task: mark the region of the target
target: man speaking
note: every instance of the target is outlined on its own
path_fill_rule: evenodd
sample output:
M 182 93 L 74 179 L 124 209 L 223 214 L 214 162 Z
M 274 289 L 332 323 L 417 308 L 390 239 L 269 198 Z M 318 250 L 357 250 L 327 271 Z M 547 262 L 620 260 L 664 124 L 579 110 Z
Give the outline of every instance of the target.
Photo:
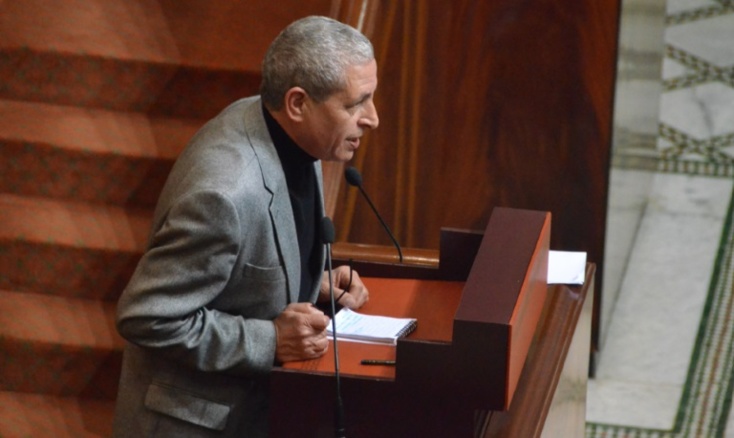
M 329 319 L 312 304 L 329 298 L 328 282 L 324 276 L 325 253 L 317 227 L 324 214 L 320 160 L 346 162 L 352 158 L 365 131 L 376 128 L 379 122 L 373 99 L 377 84 L 377 68 L 370 40 L 353 28 L 326 17 L 308 17 L 292 23 L 273 41 L 263 61 L 261 95 L 237 100 L 210 121 L 193 137 L 174 165 L 156 206 L 148 246 L 120 299 L 117 318 L 118 330 L 127 341 L 117 401 L 114 437 L 267 437 L 268 374 L 274 364 L 320 357 L 329 344 L 325 332 Z M 356 309 L 368 301 L 368 292 L 356 272 L 350 281 L 347 267 L 333 272 L 337 295 L 349 284 L 339 303 Z

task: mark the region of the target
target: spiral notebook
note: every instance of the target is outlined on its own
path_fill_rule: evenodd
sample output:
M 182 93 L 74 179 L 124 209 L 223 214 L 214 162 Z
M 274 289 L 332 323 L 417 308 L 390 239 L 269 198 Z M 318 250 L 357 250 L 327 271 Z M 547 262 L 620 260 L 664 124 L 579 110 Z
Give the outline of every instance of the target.
M 414 331 L 417 325 L 417 320 L 414 318 L 402 318 L 383 316 L 362 314 L 345 307 L 338 312 L 335 317 L 337 340 L 347 340 L 395 345 L 398 339 L 407 335 Z M 332 326 L 330 323 L 327 329 L 328 336 L 332 336 Z

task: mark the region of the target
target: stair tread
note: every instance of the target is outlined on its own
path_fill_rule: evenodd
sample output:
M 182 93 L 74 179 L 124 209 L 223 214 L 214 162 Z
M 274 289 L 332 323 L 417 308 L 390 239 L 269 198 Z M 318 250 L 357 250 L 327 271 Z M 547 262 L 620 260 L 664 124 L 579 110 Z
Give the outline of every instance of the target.
M 77 107 L 0 99 L 0 137 L 5 140 L 45 144 L 70 150 L 122 155 L 143 158 L 175 159 L 189 140 L 202 125 L 203 120 L 178 118 L 154 117 L 139 113 Z
M 114 326 L 115 316 L 115 302 L 55 296 L 42 294 L 0 290 L 0 337 L 8 341 L 14 339 L 26 342 L 108 350 L 122 350 L 125 342 L 117 332 Z
M 141 254 L 147 242 L 151 218 L 150 210 L 126 208 L 109 205 L 19 196 L 10 194 L 0 194 L 0 221 L 3 225 L 0 229 L 0 240 L 21 240 L 39 243 L 115 251 L 122 251 Z
M 60 438 L 105 437 L 111 436 L 115 402 L 111 400 L 104 400 L 34 394 L 0 391 L 0 436 L 5 438 L 26 437 L 56 437 Z
M 283 27 L 298 17 L 313 14 L 329 15 L 331 0 L 293 2 L 284 8 L 280 3 L 266 0 L 242 2 L 202 2 L 198 0 L 170 0 L 166 1 L 142 0 L 115 2 L 104 0 L 67 0 L 63 2 L 50 2 L 43 0 L 26 0 L 22 2 L 0 2 L 0 48 L 28 48 L 39 50 L 151 62 L 203 66 L 214 69 L 259 71 L 261 59 L 270 42 Z M 261 17 L 253 21 L 247 17 Z
M 154 1 L 113 2 L 78 0 L 51 3 L 40 0 L 8 3 L 3 4 L 0 25 L 5 31 L 3 46 L 42 48 L 51 51 L 67 52 L 91 55 L 110 55 L 117 58 L 142 59 L 157 62 L 175 61 L 179 57 L 175 42 L 171 34 L 165 29 L 165 17 Z

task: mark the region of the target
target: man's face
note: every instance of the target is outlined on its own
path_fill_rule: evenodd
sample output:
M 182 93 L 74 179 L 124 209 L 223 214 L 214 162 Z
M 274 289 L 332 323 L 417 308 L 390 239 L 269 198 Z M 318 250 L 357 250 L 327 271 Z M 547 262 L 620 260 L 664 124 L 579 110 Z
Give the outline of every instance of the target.
M 318 102 L 308 98 L 304 113 L 304 136 L 301 147 L 314 157 L 323 160 L 345 162 L 350 160 L 359 146 L 361 137 L 367 129 L 375 129 L 379 123 L 377 112 L 372 99 L 377 86 L 377 66 L 374 60 L 366 64 L 351 66 L 346 69 L 346 86 L 344 90 L 334 93 L 326 101 Z

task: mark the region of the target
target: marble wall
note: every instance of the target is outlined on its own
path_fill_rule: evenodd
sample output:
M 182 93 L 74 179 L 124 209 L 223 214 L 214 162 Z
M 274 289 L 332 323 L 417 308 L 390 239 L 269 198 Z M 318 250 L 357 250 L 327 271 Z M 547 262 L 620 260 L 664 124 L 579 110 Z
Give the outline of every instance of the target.
M 631 250 L 647 200 L 652 181 L 652 173 L 638 170 L 648 158 L 654 156 L 657 138 L 660 99 L 662 88 L 660 80 L 664 48 L 665 0 L 623 0 L 620 28 L 614 114 L 613 139 L 605 248 L 605 264 L 600 326 L 601 330 L 600 343 L 602 354 L 609 322 L 616 302 Z

